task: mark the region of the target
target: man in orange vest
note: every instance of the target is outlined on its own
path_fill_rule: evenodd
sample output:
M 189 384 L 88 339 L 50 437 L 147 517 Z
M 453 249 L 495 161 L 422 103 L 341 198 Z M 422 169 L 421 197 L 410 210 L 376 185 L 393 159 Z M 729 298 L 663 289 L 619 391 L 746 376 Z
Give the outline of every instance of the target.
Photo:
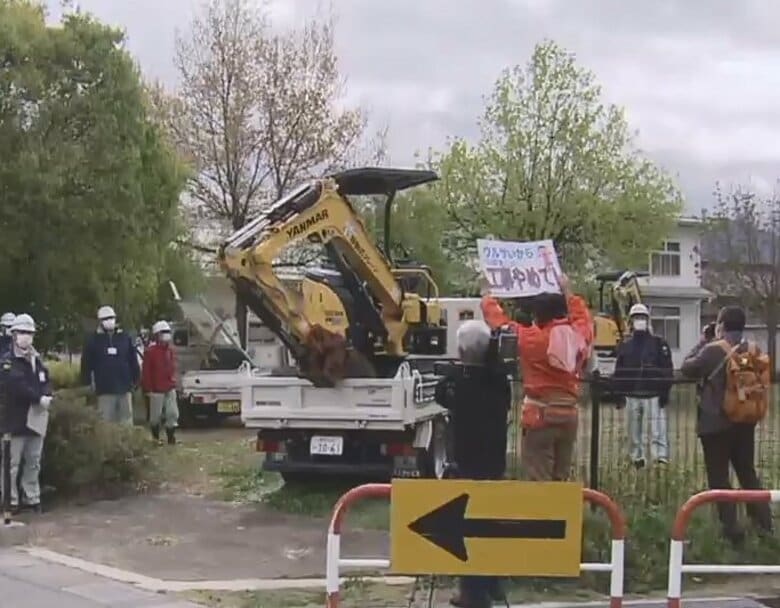
M 578 402 L 581 391 L 581 374 L 589 355 L 593 337 L 593 321 L 584 299 L 571 293 L 568 278 L 564 275 L 559 278 L 561 293 L 544 293 L 534 297 L 534 322 L 529 327 L 515 322 L 506 315 L 497 300 L 483 291 L 482 310 L 485 321 L 493 328 L 510 324 L 518 336 L 519 362 L 524 392 L 521 420 L 522 431 L 521 460 L 524 477 L 532 481 L 565 480 L 569 478 L 578 422 Z

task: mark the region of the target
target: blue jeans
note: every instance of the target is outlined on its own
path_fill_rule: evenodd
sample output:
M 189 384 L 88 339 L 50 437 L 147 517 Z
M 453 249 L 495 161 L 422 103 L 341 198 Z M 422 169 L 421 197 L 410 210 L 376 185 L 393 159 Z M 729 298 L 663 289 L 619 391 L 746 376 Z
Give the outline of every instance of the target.
M 631 460 L 635 462 L 646 459 L 646 448 L 649 438 L 651 459 L 668 461 L 669 449 L 667 431 L 667 419 L 665 409 L 660 406 L 659 398 L 655 397 L 648 398 L 626 397 L 626 404 L 628 419 L 629 446 Z

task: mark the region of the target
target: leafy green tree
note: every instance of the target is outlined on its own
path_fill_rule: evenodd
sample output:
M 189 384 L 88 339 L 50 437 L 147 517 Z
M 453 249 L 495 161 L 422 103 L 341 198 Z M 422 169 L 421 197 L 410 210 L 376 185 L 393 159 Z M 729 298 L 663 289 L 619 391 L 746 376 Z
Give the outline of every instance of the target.
M 433 165 L 440 173 L 442 180 L 435 188 L 436 198 L 446 210 L 449 222 L 422 227 L 429 241 L 440 231 L 436 244 L 461 267 L 449 273 L 451 287 L 461 291 L 470 290 L 475 275 L 476 239 L 489 236 L 506 240 L 553 239 L 569 273 L 582 276 L 608 264 L 629 267 L 646 259 L 646 254 L 664 238 L 681 208 L 681 196 L 671 180 L 636 150 L 622 110 L 603 101 L 593 74 L 577 65 L 574 56 L 550 41 L 537 45 L 528 64 L 506 70 L 496 83 L 481 122 L 481 138 L 475 145 L 456 137 L 445 152 L 434 157 Z
M 29 312 L 45 326 L 44 338 L 79 335 L 82 317 L 93 318 L 99 304 L 113 303 L 125 324 L 132 326 L 154 305 L 158 286 L 163 281 L 170 244 L 179 233 L 178 200 L 187 176 L 177 158 L 149 116 L 148 99 L 132 57 L 123 49 L 123 34 L 81 13 L 67 14 L 57 28 L 46 26 L 42 6 L 26 0 L 0 0 L 0 55 L 5 59 L 0 74 L 0 285 L 4 309 Z

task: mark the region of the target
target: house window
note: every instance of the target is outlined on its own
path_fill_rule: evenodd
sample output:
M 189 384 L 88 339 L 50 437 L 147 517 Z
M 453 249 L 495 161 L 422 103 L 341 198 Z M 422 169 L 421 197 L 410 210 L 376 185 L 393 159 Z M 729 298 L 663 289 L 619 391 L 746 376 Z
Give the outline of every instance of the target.
M 652 276 L 680 276 L 681 272 L 681 266 L 680 243 L 675 241 L 665 241 L 662 250 L 651 253 L 650 266 L 650 271 Z
M 654 334 L 664 338 L 671 349 L 679 349 L 680 345 L 680 308 L 671 306 L 652 306 L 650 309 L 652 330 Z

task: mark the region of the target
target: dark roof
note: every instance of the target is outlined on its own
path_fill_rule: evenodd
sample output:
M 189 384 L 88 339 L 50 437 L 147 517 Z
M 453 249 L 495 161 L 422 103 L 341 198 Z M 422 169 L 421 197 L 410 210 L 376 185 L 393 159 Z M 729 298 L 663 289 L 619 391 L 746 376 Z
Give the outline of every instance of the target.
M 438 176 L 434 171 L 410 169 L 400 169 L 373 167 L 365 167 L 346 170 L 330 176 L 336 181 L 342 194 L 349 195 L 373 195 L 388 194 L 438 180 Z

